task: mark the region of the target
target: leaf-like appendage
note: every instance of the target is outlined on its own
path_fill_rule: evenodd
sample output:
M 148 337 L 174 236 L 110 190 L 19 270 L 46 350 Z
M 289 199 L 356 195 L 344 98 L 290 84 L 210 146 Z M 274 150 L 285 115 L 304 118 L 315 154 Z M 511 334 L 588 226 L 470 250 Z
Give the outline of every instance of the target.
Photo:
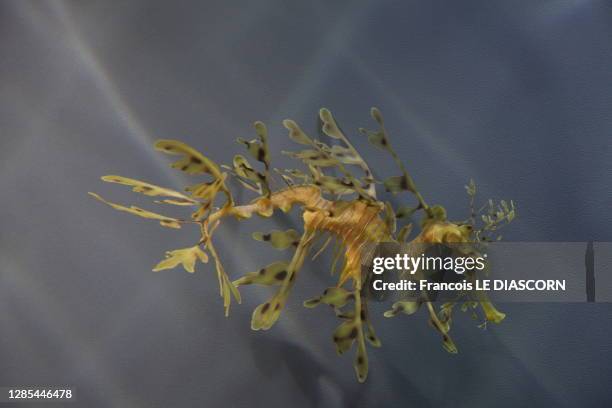
M 368 136 L 368 141 L 374 146 L 380 149 L 384 150 L 388 150 L 388 142 L 385 133 L 381 131 L 369 131 L 364 129 L 360 129 L 361 133 L 363 133 Z
M 349 180 L 336 178 L 331 176 L 321 176 L 316 179 L 315 184 L 319 186 L 325 190 L 333 194 L 340 195 L 346 194 L 350 194 L 355 192 L 355 187 L 353 182 Z
M 155 143 L 156 149 L 169 154 L 185 156 L 171 165 L 172 167 L 193 175 L 200 174 L 209 174 L 216 178 L 222 177 L 219 168 L 214 162 L 203 155 L 195 149 L 182 142 L 174 140 L 160 140 Z
M 493 304 L 489 301 L 481 301 L 480 303 L 483 310 L 485 314 L 486 320 L 496 323 L 501 323 L 505 318 L 506 314 L 497 310 Z
M 421 302 L 415 301 L 398 301 L 393 304 L 391 310 L 385 312 L 384 315 L 386 317 L 393 317 L 400 313 L 404 313 L 405 314 L 410 315 L 414 313 L 420 308 Z
M 267 330 L 276 322 L 286 302 L 288 296 L 298 273 L 312 244 L 315 233 L 314 231 L 306 230 L 300 239 L 290 263 L 287 268 L 287 272 L 279 289 L 272 297 L 271 299 L 264 303 L 259 305 L 253 312 L 251 322 L 251 328 L 254 330 Z
M 321 167 L 330 167 L 338 165 L 338 160 L 317 150 L 308 149 L 298 152 L 282 152 L 285 154 L 290 156 L 290 157 L 302 160 L 305 163 L 309 165 Z
M 268 233 L 256 232 L 252 234 L 253 239 L 264 242 L 268 242 L 276 249 L 283 250 L 288 248 L 292 246 L 296 247 L 299 241 L 300 237 L 299 233 L 296 230 L 290 229 L 286 231 L 273 230 Z
M 255 284 L 266 285 L 278 285 L 282 283 L 287 276 L 288 262 L 284 261 L 277 261 L 255 272 L 251 272 L 233 282 L 235 286 Z
M 338 127 L 330 111 L 326 108 L 322 108 L 319 112 L 319 116 L 322 123 L 322 127 L 321 128 L 323 132 L 328 136 L 334 139 L 342 139 L 343 137 L 342 133 Z
M 286 297 L 283 292 L 279 292 L 272 297 L 271 299 L 264 303 L 259 305 L 253 312 L 251 322 L 251 328 L 254 330 L 267 330 L 271 328 L 278 319 L 282 310 L 284 307 Z
M 362 383 L 366 380 L 368 374 L 369 368 L 368 358 L 366 350 L 364 340 L 357 342 L 358 346 L 356 356 L 354 362 L 354 368 L 359 382 Z
M 237 175 L 251 181 L 256 182 L 260 182 L 261 178 L 259 174 L 251 165 L 245 157 L 241 155 L 235 155 L 233 159 L 233 167 Z
M 258 161 L 262 162 L 268 169 L 270 164 L 269 153 L 267 143 L 267 130 L 265 126 L 262 122 L 258 121 L 254 123 L 255 129 L 259 139 L 254 139 L 249 141 L 242 138 L 237 138 L 238 142 L 243 144 L 246 146 L 247 150 L 252 157 Z
M 393 176 L 384 181 L 384 185 L 387 191 L 392 192 L 390 193 L 396 194 L 402 191 L 407 191 L 414 192 L 415 190 L 414 185 L 412 185 L 410 179 L 405 176 Z
M 372 107 L 370 111 L 371 116 L 380 126 L 384 126 L 384 122 L 382 114 L 378 108 L 376 107 Z
M 289 130 L 289 137 L 295 142 L 304 145 L 312 145 L 313 143 L 312 139 L 306 135 L 298 125 L 292 120 L 287 119 L 283 121 L 284 127 Z
M 108 175 L 101 178 L 103 181 L 131 186 L 133 191 L 144 194 L 148 196 L 159 196 L 170 197 L 174 200 L 164 200 L 161 202 L 178 205 L 197 205 L 198 202 L 183 194 L 174 190 L 162 187 L 138 180 L 115 175 Z
M 381 347 L 381 342 L 379 338 L 377 337 L 370 319 L 368 316 L 367 321 L 366 330 L 367 328 L 367 334 L 366 338 L 370 344 L 374 347 Z
M 341 323 L 334 332 L 333 336 L 333 340 L 336 346 L 336 350 L 338 354 L 342 354 L 350 349 L 353 343 L 358 335 L 358 328 L 354 321 L 352 320 Z
M 336 308 L 340 308 L 347 304 L 348 301 L 354 299 L 354 294 L 346 289 L 339 287 L 331 287 L 326 289 L 321 296 L 305 301 L 304 304 L 305 307 L 312 308 L 316 306 L 321 303 L 333 306 Z
M 187 187 L 186 191 L 190 192 L 192 196 L 201 199 L 208 201 L 212 200 L 221 188 L 223 183 L 223 179 L 222 178 L 216 179 L 210 182 L 201 183 Z
M 153 271 L 159 271 L 174 268 L 181 264 L 187 272 L 194 273 L 195 262 L 199 259 L 202 263 L 208 263 L 208 257 L 204 251 L 197 245 L 192 247 L 174 250 L 166 252 L 166 258 L 157 264 L 153 269 Z
M 131 214 L 136 215 L 143 218 L 152 219 L 158 220 L 161 225 L 165 227 L 174 228 L 181 228 L 181 220 L 175 218 L 169 217 L 149 211 L 142 209 L 138 207 L 134 206 L 127 207 L 122 205 L 110 202 L 95 193 L 89 192 L 89 194 L 98 200 L 108 205 L 117 210 L 127 212 Z
M 329 153 L 336 159 L 340 162 L 344 164 L 355 165 L 366 165 L 361 158 L 355 154 L 352 150 L 338 145 L 334 145 L 329 148 Z

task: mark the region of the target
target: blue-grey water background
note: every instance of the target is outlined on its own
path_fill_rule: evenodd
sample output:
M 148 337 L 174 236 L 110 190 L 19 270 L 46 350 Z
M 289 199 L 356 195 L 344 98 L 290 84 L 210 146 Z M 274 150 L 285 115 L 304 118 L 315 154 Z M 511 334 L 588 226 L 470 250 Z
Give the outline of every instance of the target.
M 359 126 L 373 126 L 367 112 L 373 104 L 382 110 L 393 142 L 429 202 L 444 204 L 453 218 L 465 218 L 467 203 L 463 185 L 473 177 L 483 197 L 511 198 L 518 204 L 518 218 L 504 234 L 509 241 L 612 241 L 612 91 L 612 4 L 604 1 L 297 1 L 154 2 L 0 1 L 0 385 L 71 385 L 77 389 L 80 407 L 245 406 L 357 406 L 473 407 L 560 406 L 602 407 L 611 405 L 612 304 L 509 304 L 502 307 L 509 315 L 504 323 L 482 332 L 468 316 L 457 316 L 452 332 L 460 354 L 448 355 L 423 315 L 374 321 L 384 348 L 370 350 L 370 375 L 365 385 L 356 382 L 350 356 L 337 357 L 330 336 L 337 322 L 328 309 L 305 310 L 300 303 L 333 283 L 325 263 L 307 263 L 283 317 L 270 332 L 251 332 L 250 311 L 266 297 L 266 289 L 244 288 L 242 306 L 233 305 L 230 318 L 223 317 L 214 270 L 204 265 L 193 276 L 182 271 L 150 272 L 166 250 L 192 245 L 197 231 L 161 229 L 157 224 L 114 211 L 85 195 L 94 190 L 115 201 L 143 205 L 146 201 L 118 185 L 102 185 L 100 174 L 120 174 L 178 188 L 192 181 L 168 168 L 169 160 L 150 148 L 156 138 L 181 138 L 223 163 L 242 150 L 234 138 L 254 136 L 250 123 L 258 119 L 268 123 L 277 167 L 291 164 L 279 151 L 293 147 L 280 123 L 287 116 L 314 132 L 318 107 L 329 107 L 380 176 L 396 174 L 385 154 L 373 150 L 355 131 Z M 285 256 L 249 239 L 251 231 L 300 225 L 290 216 L 270 222 L 228 223 L 216 236 L 227 270 L 235 277 Z M 373 308 L 380 316 L 385 305 Z

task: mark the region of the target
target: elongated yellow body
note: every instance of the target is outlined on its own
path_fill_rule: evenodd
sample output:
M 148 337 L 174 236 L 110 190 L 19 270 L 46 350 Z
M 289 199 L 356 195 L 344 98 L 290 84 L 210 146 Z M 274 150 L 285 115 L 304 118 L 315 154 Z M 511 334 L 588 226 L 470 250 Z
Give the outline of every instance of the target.
M 479 234 L 494 230 L 503 222 L 510 222 L 514 217 L 514 204 L 502 201 L 498 207 L 490 200 L 488 213 L 480 215 L 486 226 L 475 232 L 476 212 L 472 206 L 476 188 L 472 181 L 466 188 L 470 197 L 471 221 L 459 223 L 448 221 L 444 208 L 438 205 L 430 207 L 417 189 L 415 183 L 389 142 L 381 113 L 373 107 L 370 114 L 380 128 L 376 131 L 360 130 L 374 146 L 388 152 L 402 173 L 382 181 L 375 180 L 369 166 L 353 146 L 338 125 L 328 109 L 319 110 L 320 133 L 334 141 L 330 144 L 311 138 L 292 120 L 282 121 L 291 139 L 306 148 L 300 151 L 282 152 L 306 164 L 309 172 L 293 169 L 280 170 L 271 168 L 267 129 L 263 123 L 255 121 L 256 140 L 237 139 L 252 157 L 262 164 L 258 170 L 242 155 L 234 156 L 231 166 L 219 165 L 190 146 L 175 140 L 159 140 L 155 148 L 167 154 L 181 156 L 171 167 L 194 176 L 207 177 L 179 192 L 131 178 L 113 175 L 102 177 L 103 181 L 130 186 L 134 192 L 161 199 L 156 203 L 195 208 L 190 219 L 175 218 L 133 206 L 125 206 L 108 201 L 93 192 L 89 194 L 115 209 L 159 222 L 163 227 L 176 228 L 194 224 L 199 227 L 201 237 L 193 246 L 167 251 L 164 259 L 153 268 L 155 272 L 180 266 L 188 272 L 194 272 L 196 263 L 213 260 L 226 316 L 233 298 L 241 303 L 238 286 L 255 284 L 277 287 L 272 296 L 253 310 L 251 325 L 252 330 L 266 330 L 271 328 L 279 318 L 300 271 L 317 237 L 325 235 L 329 238 L 314 257 L 324 250 L 329 242 L 335 239 L 337 249 L 332 272 L 338 258 L 343 257 L 343 266 L 335 285 L 324 290 L 322 295 L 304 302 L 304 306 L 310 308 L 322 304 L 330 305 L 342 323 L 335 330 L 332 337 L 338 353 L 342 354 L 356 344 L 354 367 L 359 382 L 365 381 L 368 371 L 366 343 L 379 348 L 381 344 L 373 329 L 364 283 L 370 272 L 361 268 L 373 247 L 381 242 L 406 242 L 412 230 L 412 224 L 408 222 L 396 233 L 396 220 L 422 214 L 421 229 L 412 242 L 419 243 L 470 242 L 484 240 Z M 225 217 L 233 217 L 243 221 L 253 216 L 272 217 L 277 210 L 288 212 L 297 206 L 302 213 L 303 230 L 257 232 L 252 235 L 255 240 L 268 243 L 278 250 L 294 249 L 291 259 L 280 259 L 233 281 L 226 272 L 211 238 Z M 426 301 L 431 325 L 442 335 L 443 347 L 453 353 L 458 351 L 449 334 L 453 302 L 444 304 L 438 313 L 431 302 Z M 406 192 L 413 195 L 412 204 L 394 210 L 394 205 L 377 198 L 376 186 L 381 184 L 392 194 Z M 488 300 L 485 295 L 481 294 L 476 298 L 468 298 L 469 302 L 481 305 L 485 320 L 499 323 L 505 317 Z M 230 178 L 258 196 L 247 204 L 237 204 L 227 183 Z M 422 302 L 398 301 L 383 316 L 392 317 L 398 314 L 412 314 L 418 310 Z M 288 186 L 280 189 L 273 188 L 273 169 Z M 350 170 L 356 168 L 363 176 L 356 175 Z

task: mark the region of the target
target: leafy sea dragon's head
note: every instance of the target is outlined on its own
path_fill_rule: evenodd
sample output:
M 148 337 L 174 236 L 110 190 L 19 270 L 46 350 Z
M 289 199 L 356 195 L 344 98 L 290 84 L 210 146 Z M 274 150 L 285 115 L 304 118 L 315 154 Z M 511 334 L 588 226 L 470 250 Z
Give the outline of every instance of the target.
M 239 287 L 254 284 L 273 287 L 273 295 L 254 310 L 251 323 L 252 330 L 268 330 L 278 320 L 305 259 L 309 256 L 315 258 L 333 243 L 332 273 L 338 270 L 338 280 L 319 296 L 305 301 L 304 306 L 312 308 L 320 304 L 330 305 L 341 322 L 332 335 L 338 354 L 346 353 L 355 343 L 357 349 L 354 365 L 359 382 L 365 381 L 368 370 L 366 342 L 375 347 L 382 345 L 373 328 L 372 317 L 368 310 L 367 284 L 370 272 L 362 268 L 367 247 L 382 242 L 447 243 L 492 241 L 498 228 L 513 220 L 515 212 L 513 203 L 490 201 L 480 209 L 475 208 L 476 186 L 472 180 L 467 186 L 470 214 L 467 220 L 455 222 L 448 220 L 445 209 L 439 205 L 430 206 L 418 190 L 411 176 L 390 143 L 381 113 L 373 107 L 370 114 L 379 127 L 375 130 L 358 129 L 372 145 L 387 152 L 398 167 L 399 174 L 379 181 L 327 109 L 319 110 L 319 138 L 310 137 L 292 120 L 282 121 L 290 136 L 303 149 L 283 153 L 303 163 L 303 169 L 280 169 L 271 167 L 267 128 L 260 121 L 254 124 L 257 137 L 251 140 L 238 139 L 252 159 L 261 164 L 254 167 L 244 155 L 236 154 L 230 165 L 219 165 L 190 146 L 175 140 L 159 140 L 154 147 L 161 152 L 180 157 L 171 166 L 190 175 L 204 178 L 180 192 L 131 178 L 111 175 L 102 177 L 103 181 L 131 186 L 133 191 L 157 198 L 157 203 L 191 208 L 191 216 L 184 218 L 171 217 L 133 206 L 126 206 L 107 201 L 94 192 L 90 195 L 118 210 L 157 221 L 166 228 L 196 227 L 199 236 L 190 247 L 171 250 L 152 270 L 158 271 L 180 267 L 193 274 L 197 263 L 213 263 L 216 270 L 220 293 L 227 316 L 233 298 L 240 304 Z M 253 233 L 253 239 L 271 244 L 278 251 L 290 250 L 292 254 L 233 280 L 227 275 L 212 239 L 224 219 L 228 217 L 245 220 L 255 215 L 267 218 L 280 211 L 287 212 L 294 207 L 300 207 L 303 225 L 301 230 L 275 230 Z M 484 296 L 465 293 L 462 298 L 442 305 L 437 310 L 432 302 L 398 301 L 383 315 L 390 318 L 399 314 L 413 314 L 425 303 L 433 327 L 442 335 L 444 349 L 454 353 L 458 350 L 449 335 L 452 311 L 456 303 L 477 318 L 481 306 L 483 320 L 499 323 L 505 317 Z M 254 195 L 248 203 L 237 203 L 228 182 L 230 178 Z M 414 197 L 401 206 L 378 198 L 377 191 L 382 187 L 394 197 L 404 192 Z M 420 218 L 419 231 L 414 233 L 411 220 Z

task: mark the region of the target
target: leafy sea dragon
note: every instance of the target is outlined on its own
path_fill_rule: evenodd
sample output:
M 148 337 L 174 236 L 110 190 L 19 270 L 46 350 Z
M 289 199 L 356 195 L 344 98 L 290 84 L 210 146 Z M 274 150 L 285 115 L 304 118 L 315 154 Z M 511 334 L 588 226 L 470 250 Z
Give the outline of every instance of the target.
M 365 381 L 368 371 L 366 340 L 371 346 L 380 347 L 381 343 L 375 334 L 368 310 L 368 272 L 362 270 L 367 247 L 382 242 L 407 242 L 412 229 L 411 222 L 396 231 L 396 219 L 411 218 L 422 212 L 421 230 L 410 242 L 419 243 L 481 242 L 493 239 L 489 236 L 514 218 L 514 204 L 501 201 L 499 205 L 491 201 L 478 211 L 474 207 L 475 186 L 472 181 L 466 187 L 470 199 L 471 217 L 463 222 L 448 221 L 444 207 L 428 205 L 390 143 L 381 113 L 377 108 L 371 108 L 371 115 L 378 125 L 378 130 L 358 129 L 373 145 L 389 153 L 399 168 L 400 175 L 391 177 L 382 182 L 375 180 L 370 168 L 340 128 L 328 109 L 319 110 L 319 134 L 329 139 L 327 143 L 309 136 L 292 120 L 284 120 L 283 124 L 292 140 L 305 148 L 299 151 L 283 153 L 304 163 L 307 171 L 271 168 L 267 128 L 262 122 L 255 122 L 256 140 L 238 139 L 252 158 L 261 163 L 259 170 L 242 155 L 235 155 L 231 166 L 220 166 L 190 146 L 175 140 L 160 140 L 155 143 L 156 150 L 181 157 L 171 166 L 190 175 L 207 175 L 209 180 L 187 187 L 183 193 L 134 179 L 112 175 L 102 177 L 103 181 L 130 186 L 136 192 L 159 198 L 159 203 L 196 208 L 189 219 L 174 218 L 132 206 L 128 207 L 107 201 L 95 193 L 88 194 L 116 209 L 145 218 L 157 220 L 163 227 L 176 228 L 189 224 L 198 226 L 201 236 L 194 246 L 170 251 L 152 270 L 157 271 L 174 268 L 180 265 L 188 272 L 194 272 L 196 261 L 207 263 L 212 256 L 226 315 L 228 315 L 232 297 L 240 304 L 239 286 L 257 284 L 277 287 L 275 293 L 253 311 L 251 324 L 252 330 L 269 329 L 278 320 L 305 259 L 311 251 L 317 237 L 327 238 L 313 258 L 320 254 L 333 240 L 336 245 L 332 273 L 341 257 L 341 267 L 337 284 L 324 290 L 321 296 L 305 301 L 304 306 L 311 308 L 321 304 L 331 305 L 342 322 L 333 333 L 333 340 L 340 355 L 356 344 L 357 349 L 354 366 L 359 382 Z M 253 239 L 269 242 L 276 249 L 294 249 L 291 259 L 275 262 L 232 281 L 226 273 L 212 238 L 224 218 L 233 217 L 243 220 L 254 216 L 271 217 L 277 209 L 288 213 L 295 205 L 302 210 L 303 230 L 301 234 L 294 230 L 253 233 Z M 455 354 L 458 350 L 449 335 L 452 310 L 456 302 L 445 302 L 437 312 L 432 302 L 398 301 L 384 315 L 388 317 L 416 312 L 422 304 L 426 305 L 431 324 L 442 336 L 444 349 Z M 483 296 L 463 298 L 461 310 L 470 310 L 475 319 L 478 305 L 482 309 L 484 320 L 499 323 L 506 317 Z M 376 187 L 381 184 L 391 193 L 409 192 L 416 198 L 415 206 L 403 206 L 394 211 L 391 203 L 377 200 Z M 246 204 L 237 204 L 229 187 L 228 179 L 234 179 L 243 187 L 257 194 L 257 198 Z M 280 190 L 271 188 L 274 174 L 285 184 Z M 354 175 L 355 170 L 363 174 L 359 177 Z

